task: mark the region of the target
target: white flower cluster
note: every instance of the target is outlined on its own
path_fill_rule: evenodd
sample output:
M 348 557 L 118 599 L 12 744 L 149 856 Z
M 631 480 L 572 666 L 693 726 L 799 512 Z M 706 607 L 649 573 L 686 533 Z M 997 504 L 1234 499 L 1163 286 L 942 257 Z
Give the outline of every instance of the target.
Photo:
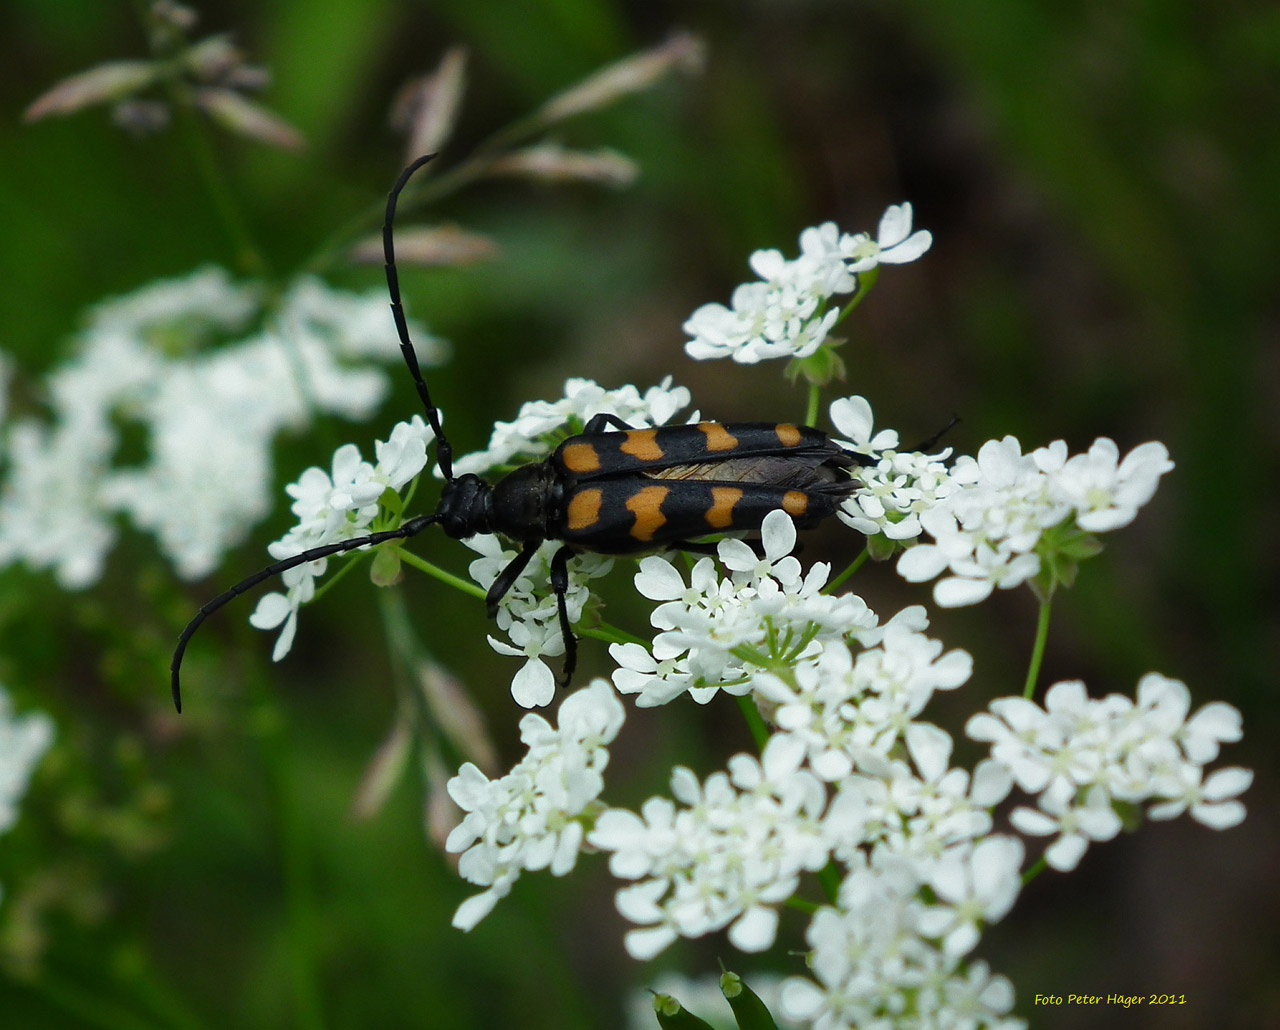
M 546 869 L 561 877 L 573 869 L 585 835 L 585 825 L 603 788 L 603 773 L 609 759 L 608 748 L 623 724 L 626 711 L 607 681 L 599 680 L 565 698 L 558 711 L 558 729 L 536 714 L 527 714 L 520 723 L 521 737 L 529 752 L 507 775 L 492 781 L 470 762 L 448 784 L 448 792 L 467 814 L 447 838 L 446 849 L 461 854 L 458 871 L 469 882 L 487 889 L 460 904 L 452 925 L 469 931 L 505 896 L 523 871 Z
M 740 540 L 726 539 L 718 544 L 719 560 L 730 573 L 722 578 L 712 557 L 701 558 L 691 571 L 689 584 L 667 557 L 651 556 L 641 560 L 635 588 L 648 599 L 661 602 L 651 615 L 651 624 L 660 631 L 649 648 L 631 643 L 610 645 L 610 653 L 619 665 L 613 680 L 623 694 L 637 694 L 637 704 L 643 707 L 665 704 L 687 690 L 698 703 L 706 703 L 720 690 L 740 696 L 752 690 L 752 672 L 790 664 L 824 640 L 875 629 L 876 617 L 856 595 L 833 596 L 822 592 L 831 568 L 825 563 L 815 564 L 806 575 L 791 553 L 796 543 L 796 529 L 788 514 L 779 510 L 768 514 L 761 528 L 761 555 Z
M 868 459 L 855 473 L 856 487 L 837 513 L 840 520 L 869 538 L 883 533 L 889 540 L 902 541 L 918 537 L 922 530 L 920 517 L 959 487 L 944 460 L 951 454 L 949 448 L 935 454 L 899 450 L 898 432 L 891 430 L 874 431 L 872 410 L 868 401 L 859 395 L 835 400 L 829 407 L 831 422 L 844 438 L 837 442 Z
M 1043 707 L 1026 698 L 1000 698 L 968 722 L 966 735 L 991 744 L 992 758 L 1004 765 L 1021 790 L 1037 796 L 1037 809 L 1022 807 L 1012 812 L 1011 821 L 1020 832 L 1035 836 L 1057 836 L 1044 855 L 1049 865 L 1064 872 L 1076 868 L 1090 841 L 1111 840 L 1122 827 L 1114 803 L 1149 804 L 1146 815 L 1155 820 L 1172 818 L 1186 811 L 1206 826 L 1221 830 L 1241 823 L 1246 809 L 1236 798 L 1250 786 L 1252 773 L 1237 766 L 1219 770 L 1205 779 L 1204 766 L 1218 757 L 1221 743 L 1238 741 L 1242 735 L 1240 712 L 1221 701 L 1205 705 L 1189 718 L 1191 694 L 1183 683 L 1152 672 L 1139 681 L 1136 701 L 1117 693 L 1095 701 L 1087 696 L 1083 682 L 1059 682 L 1047 691 Z
M 931 884 L 942 901 L 931 909 L 928 924 L 947 955 L 967 953 L 977 941 L 975 911 L 988 921 L 998 917 L 994 903 L 973 911 L 962 892 L 946 895 L 953 865 L 992 829 L 990 809 L 1007 795 L 1013 779 L 998 762 L 982 762 L 974 774 L 949 766 L 953 741 L 942 729 L 915 720 L 936 690 L 956 689 L 970 677 L 971 659 L 962 650 L 944 653 L 940 643 L 922 634 L 928 623 L 920 607 L 903 610 L 877 629 L 873 614 L 864 630 L 852 626 L 848 634 L 861 645 L 856 654 L 845 637 L 815 637 L 776 672 L 752 671 L 749 687 L 774 728 L 759 768 L 744 755 L 730 761 L 730 778 L 716 773 L 700 792 L 687 770 L 673 776 L 673 791 L 684 810 L 663 799 L 651 799 L 638 816 L 613 809 L 601 816 L 589 843 L 615 853 L 610 865 L 617 875 L 646 881 L 618 892 L 619 911 L 644 927 L 627 935 L 629 951 L 647 958 L 678 936 L 696 936 L 733 923 L 729 938 L 746 951 L 771 945 L 777 918 L 771 907 L 789 897 L 800 871 L 822 868 L 832 857 L 851 868 L 862 862 L 869 847 L 875 857 L 909 864 L 919 884 Z
M 496 617 L 497 627 L 509 636 L 510 644 L 491 636 L 487 638 L 494 650 L 501 654 L 526 658 L 525 664 L 512 679 L 511 694 L 517 704 L 525 708 L 543 707 L 554 699 L 556 675 L 542 657 L 563 655 L 565 648 L 555 595 L 547 590 L 552 557 L 563 545 L 558 541 L 546 541 L 502 599 Z M 592 596 L 587 582 L 610 572 L 613 561 L 600 555 L 576 555 L 568 570 L 568 586 L 565 592 L 566 611 L 571 622 L 577 624 Z M 474 581 L 487 590 L 507 565 L 516 558 L 518 552 L 506 548 L 496 535 L 477 535 L 464 542 L 481 556 L 469 565 L 469 574 Z
M 115 516 L 127 515 L 138 528 L 153 533 L 181 576 L 194 579 L 212 570 L 226 550 L 269 510 L 271 440 L 284 428 L 304 428 L 316 412 L 331 412 L 351 418 L 366 418 L 386 393 L 387 375 L 371 361 L 398 361 L 398 350 L 383 294 L 358 296 L 334 291 L 315 280 L 299 280 L 277 304 L 266 328 L 252 329 L 264 306 L 255 288 L 233 284 L 223 270 L 210 268 L 104 303 L 92 311 L 73 358 L 49 376 L 48 392 L 54 423 L 25 419 L 7 425 L 3 450 L 8 469 L 0 493 L 0 564 L 22 561 L 34 568 L 53 568 L 64 588 L 84 588 L 97 580 L 116 533 Z M 122 426 L 141 425 L 147 436 L 149 454 L 140 465 L 125 466 L 119 452 Z M 423 363 L 440 360 L 440 344 L 420 334 Z
M 931 886 L 941 899 L 954 900 L 965 912 L 963 927 L 978 919 L 993 921 L 1005 914 L 1018 893 L 1021 844 L 1012 838 L 992 837 L 940 860 L 932 877 L 924 882 L 908 864 L 886 860 L 857 867 L 842 881 L 836 905 L 818 910 L 805 935 L 811 949 L 807 960 L 814 980 L 797 976 L 782 983 L 780 1007 L 784 1016 L 803 1021 L 814 1030 L 850 1030 L 874 1026 L 918 1030 L 939 1027 L 964 1027 L 970 1030 L 1016 1030 L 1026 1023 L 1007 1015 L 1015 999 L 1012 985 L 979 960 L 965 964 L 963 954 L 938 943 L 939 932 L 950 917 L 944 904 L 932 908 L 920 899 L 920 887 Z
M 936 503 L 919 514 L 919 523 L 934 541 L 910 547 L 898 561 L 897 572 L 910 582 L 925 582 L 945 572 L 951 573 L 934 585 L 933 597 L 940 606 L 958 606 L 979 603 L 997 587 L 1008 589 L 1023 583 L 1040 573 L 1042 562 L 1038 550 L 1048 531 L 1071 520 L 1084 533 L 1104 532 L 1126 526 L 1153 495 L 1161 476 L 1174 467 L 1162 443 L 1142 443 L 1121 460 L 1115 442 L 1100 437 L 1086 453 L 1069 457 L 1065 443 L 1060 440 L 1024 456 L 1015 437 L 984 443 L 976 458 L 961 456 L 950 471 L 951 489 L 935 492 Z
M 758 698 L 772 708 L 770 718 L 779 731 L 802 742 L 811 768 L 824 782 L 841 783 L 859 766 L 879 775 L 894 775 L 907 767 L 890 763 L 890 754 L 905 742 L 920 768 L 941 775 L 951 748 L 911 732 L 919 727 L 914 721 L 937 690 L 954 690 L 969 679 L 973 659 L 961 649 L 944 653 L 940 642 L 926 636 L 927 620 L 923 607 L 913 606 L 899 612 L 873 633 L 856 633 L 863 647 L 856 655 L 846 646 L 825 646 L 781 674 L 761 674 L 752 682 Z
M 19 813 L 18 805 L 26 792 L 32 773 L 54 739 L 54 724 L 46 714 L 37 712 L 21 716 L 16 716 L 11 696 L 0 686 L 0 834 L 9 831 L 17 821 Z
M 346 443 L 335 452 L 329 474 L 316 466 L 308 469 L 285 490 L 295 499 L 290 509 L 299 521 L 281 538 L 268 546 L 269 555 L 278 560 L 295 556 L 311 549 L 367 535 L 374 529 L 386 491 L 398 493 L 427 466 L 426 448 L 435 435 L 419 415 L 409 421 L 396 424 L 387 442 L 375 442 L 376 465 L 363 460 L 356 445 Z M 261 630 L 281 629 L 272 654 L 276 662 L 289 652 L 296 632 L 298 609 L 315 596 L 315 581 L 327 571 L 327 557 L 288 569 L 280 576 L 286 591 L 263 594 L 248 621 Z
M 864 234 L 841 234 L 833 222 L 803 230 L 799 237 L 800 257 L 787 261 L 778 250 L 759 250 L 748 261 L 760 280 L 737 286 L 729 307 L 713 302 L 696 309 L 683 327 L 692 338 L 685 345 L 686 352 L 695 359 L 731 358 L 739 363 L 755 363 L 768 358 L 806 358 L 820 348 L 841 316 L 841 308 L 828 305 L 834 296 L 854 293 L 858 287 L 857 274 L 869 271 L 880 264 L 905 263 L 917 259 L 929 249 L 933 237 L 926 231 L 912 232 L 911 204 L 890 206 L 881 219 L 877 241 Z
M 0 834 L 11 829 L 18 817 L 18 803 L 25 793 L 32 772 L 54 739 L 54 724 L 45 713 L 33 713 L 23 716 L 16 716 L 11 696 L 0 686 Z
M 671 376 L 642 393 L 629 383 L 616 390 L 607 390 L 588 378 L 571 378 L 565 382 L 563 398 L 557 401 L 534 401 L 523 404 L 514 421 L 496 423 L 488 448 L 454 459 L 454 474 L 474 473 L 482 475 L 490 471 L 545 458 L 567 436 L 577 431 L 598 414 L 613 414 L 634 428 L 665 425 L 682 409 L 689 405 L 692 396 L 686 387 L 673 387 Z M 697 421 L 696 412 L 688 421 Z
M 1204 777 L 1203 766 L 1240 733 L 1240 715 L 1228 705 L 1210 704 L 1188 719 L 1189 695 L 1183 685 L 1152 673 L 1141 682 L 1136 703 L 1116 696 L 1089 702 L 1078 683 L 1052 687 L 1044 708 L 1017 698 L 1002 699 L 969 722 L 969 736 L 991 744 L 991 754 L 970 770 L 952 765 L 953 737 L 921 718 L 935 692 L 963 686 L 972 673 L 971 657 L 928 637 L 924 609 L 910 606 L 883 622 L 858 597 L 825 595 L 826 565 L 804 571 L 792 555 L 796 533 L 789 516 L 777 511 L 764 520 L 758 552 L 739 540 L 724 540 L 684 576 L 664 557 L 644 558 L 634 579 L 639 592 L 655 602 L 653 645 L 614 644 L 614 687 L 648 707 L 688 695 L 704 704 L 719 691 L 752 697 L 769 733 L 760 759 L 740 754 L 702 780 L 686 767 L 673 771 L 670 798 L 652 797 L 637 812 L 605 805 L 593 780 L 587 802 L 564 803 L 555 778 L 546 798 L 536 780 L 479 780 L 463 806 L 474 812 L 480 787 L 492 791 L 502 816 L 485 815 L 480 824 L 510 826 L 510 859 L 499 864 L 488 850 L 471 880 L 489 889 L 458 912 L 462 925 L 473 925 L 525 868 L 569 869 L 579 849 L 608 852 L 611 872 L 629 883 L 616 893 L 617 908 L 632 924 L 625 945 L 636 959 L 650 960 L 676 939 L 725 930 L 734 947 L 754 953 L 774 945 L 781 906 L 799 890 L 803 876 L 836 865 L 845 877 L 834 904 L 818 911 L 808 930 L 810 975 L 783 984 L 781 1014 L 825 1030 L 867 1026 L 1016 1028 L 1010 983 L 970 957 L 986 926 L 1003 918 L 1020 894 L 1024 844 L 994 831 L 993 811 L 1016 785 L 1039 796 L 1040 809 L 1018 808 L 1014 828 L 1032 836 L 1058 835 L 1045 854 L 1051 866 L 1074 867 L 1089 840 L 1112 836 L 1120 824 L 1114 805 L 1149 800 L 1148 816 L 1166 819 L 1185 809 L 1209 826 L 1226 827 L 1244 818 L 1237 796 L 1250 785 L 1247 771 L 1229 768 Z M 850 398 L 840 417 L 853 446 L 891 448 L 897 437 L 872 433 L 869 407 Z M 1116 501 L 1123 487 L 1074 497 L 1062 511 L 1106 512 L 1110 521 L 1131 518 Z M 481 582 L 488 582 L 512 555 L 485 541 Z M 551 639 L 555 607 L 547 601 L 541 619 Z M 586 585 L 575 583 L 572 611 L 585 602 Z M 536 860 L 520 859 L 527 841 L 539 842 Z M 536 610 L 532 594 L 517 606 Z
M 1236 798 L 1250 785 L 1251 773 L 1239 768 L 1221 769 L 1204 780 L 1203 766 L 1218 756 L 1221 743 L 1240 739 L 1240 715 L 1232 706 L 1212 702 L 1189 718 L 1190 697 L 1185 685 L 1154 673 L 1140 681 L 1136 702 L 1118 695 L 1091 701 L 1079 682 L 1060 683 L 1048 690 L 1044 708 L 1020 697 L 1002 698 L 968 722 L 967 735 L 991 745 L 991 757 L 978 764 L 973 776 L 948 766 L 952 740 L 941 730 L 923 723 L 909 723 L 903 736 L 914 767 L 886 756 L 879 773 L 861 748 L 860 770 L 844 779 L 824 818 L 837 860 L 850 869 L 835 907 L 819 911 L 809 928 L 811 980 L 798 978 L 783 984 L 782 1012 L 828 1030 L 866 1026 L 891 1016 L 896 1027 L 951 1025 L 940 1016 L 965 1014 L 967 1026 L 1021 1027 L 1006 1016 L 1013 1000 L 1010 985 L 978 962 L 962 975 L 959 964 L 979 941 L 982 928 L 1006 915 L 1020 891 L 1021 841 L 991 833 L 991 810 L 1014 784 L 1039 796 L 1039 809 L 1018 808 L 1010 818 L 1015 828 L 1031 836 L 1058 835 L 1044 854 L 1049 865 L 1064 871 L 1076 867 L 1090 840 L 1110 839 L 1121 827 L 1112 803 L 1156 801 L 1146 812 L 1151 819 L 1170 818 L 1185 811 L 1218 830 L 1241 822 L 1245 808 Z M 922 901 L 921 887 L 928 887 L 934 901 Z M 785 707 L 777 711 L 780 725 L 787 719 Z
M 610 852 L 610 870 L 620 878 L 644 881 L 618 891 L 617 902 L 621 914 L 644 928 L 627 932 L 626 948 L 637 959 L 650 959 L 680 936 L 697 937 L 729 926 L 729 940 L 743 952 L 765 951 L 775 940 L 778 918 L 775 907 L 797 892 L 800 873 L 820 870 L 829 860 L 830 848 L 821 818 L 826 805 L 826 789 L 812 773 L 801 768 L 805 750 L 794 740 L 775 736 L 758 760 L 741 753 L 730 760 L 728 773 L 713 773 L 703 786 L 688 768 L 677 768 L 671 777 L 672 793 L 683 808 L 664 798 L 649 799 L 639 815 L 620 808 L 603 812 L 588 839 L 593 846 Z

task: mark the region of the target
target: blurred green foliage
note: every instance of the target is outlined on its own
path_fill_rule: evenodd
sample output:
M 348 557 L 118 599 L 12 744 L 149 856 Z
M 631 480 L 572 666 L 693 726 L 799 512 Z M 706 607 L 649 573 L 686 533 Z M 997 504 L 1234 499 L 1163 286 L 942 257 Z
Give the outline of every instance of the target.
M 776 368 L 697 368 L 682 355 L 680 324 L 699 303 L 728 297 L 754 247 L 792 248 L 799 229 L 824 220 L 869 230 L 885 205 L 909 198 L 937 242 L 925 261 L 884 279 L 851 328 L 849 389 L 871 398 L 880 423 L 925 437 L 957 410 L 957 449 L 1012 431 L 1025 443 L 1165 440 L 1178 466 L 1154 503 L 1058 603 L 1044 681 L 1082 676 L 1094 692 L 1130 691 L 1141 672 L 1157 668 L 1245 711 L 1246 739 L 1226 760 L 1260 768 L 1245 826 L 1218 836 L 1192 823 L 1156 826 L 1097 850 L 1073 878 L 1041 877 L 986 947 L 1040 1027 L 1104 1026 L 1089 1010 L 1030 1012 L 1033 993 L 1074 989 L 1186 993 L 1186 1010 L 1124 1014 L 1124 1026 L 1255 1026 L 1278 1022 L 1275 862 L 1277 455 L 1280 12 L 1271 4 L 957 2 L 509 0 L 287 0 L 201 4 L 203 29 L 230 32 L 275 78 L 262 99 L 308 136 L 306 151 L 276 152 L 219 134 L 215 148 L 246 221 L 277 274 L 286 275 L 383 194 L 404 159 L 385 115 L 398 87 L 458 43 L 470 50 L 469 86 L 454 146 L 465 149 L 601 65 L 686 27 L 707 42 L 707 69 L 560 128 L 565 144 L 617 147 L 643 168 L 630 191 L 485 183 L 432 212 L 497 239 L 504 258 L 469 269 L 404 275 L 410 312 L 454 343 L 455 360 L 430 378 L 458 447 L 472 449 L 525 399 L 556 396 L 567 374 L 645 386 L 670 373 L 717 419 L 798 417 L 805 397 L 780 395 Z M 603 868 L 588 861 L 569 882 L 526 882 L 469 936 L 448 927 L 466 888 L 423 834 L 421 788 L 410 775 L 374 819 L 352 821 L 350 799 L 393 714 L 392 674 L 371 588 L 353 578 L 303 617 L 300 642 L 282 665 L 270 666 L 268 639 L 244 626 L 247 604 L 212 623 L 189 662 L 189 711 L 179 722 L 167 708 L 169 642 L 199 601 L 256 568 L 290 519 L 284 504 L 209 584 L 180 585 L 148 540 L 126 535 L 99 586 L 74 596 L 17 567 L 0 574 L 0 683 L 57 719 L 61 746 L 39 772 L 17 829 L 0 840 L 0 1023 L 16 1027 L 302 1026 L 597 1027 L 615 1026 L 625 993 L 650 975 L 626 959 Z M 38 411 L 41 374 L 62 358 L 88 304 L 210 262 L 233 265 L 234 252 L 178 132 L 132 140 L 98 110 L 24 126 L 20 112 L 52 83 L 103 60 L 143 56 L 144 38 L 130 3 L 12 0 L 1 9 L 0 343 L 17 364 L 10 411 Z M 514 663 L 487 650 L 482 607 L 415 580 L 404 588 L 424 639 L 475 693 L 508 760 L 518 716 L 506 692 Z M 611 768 L 618 801 L 641 800 L 696 745 L 718 757 L 750 744 L 737 720 L 699 713 L 636 713 Z M 1017 691 L 1036 613 L 1021 591 L 976 611 L 938 614 L 936 633 L 978 658 L 971 690 L 985 697 Z M 280 484 L 351 438 L 365 447 L 417 404 L 403 381 L 372 425 L 328 424 L 277 452 Z M 885 568 L 860 572 L 873 607 L 894 611 L 908 596 Z M 661 964 L 693 973 L 713 968 L 717 944 L 671 950 Z M 469 555 L 446 539 L 423 539 L 423 553 L 460 572 Z M 378 270 L 334 268 L 335 285 L 376 286 Z M 819 534 L 809 553 L 837 557 L 847 541 Z M 588 674 L 608 660 L 594 644 L 582 656 Z M 612 621 L 629 625 L 622 589 Z

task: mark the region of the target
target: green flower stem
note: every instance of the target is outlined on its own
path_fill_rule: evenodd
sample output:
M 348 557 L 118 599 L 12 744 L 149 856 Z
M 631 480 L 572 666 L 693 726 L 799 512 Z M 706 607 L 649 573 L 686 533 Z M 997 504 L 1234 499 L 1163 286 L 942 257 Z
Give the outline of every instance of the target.
M 836 578 L 828 583 L 822 592 L 830 595 L 836 590 L 865 564 L 870 554 L 869 547 L 865 547 Z
M 1035 639 L 1030 662 L 1024 687 L 1023 696 L 1028 699 L 1033 697 L 1043 658 L 1049 627 L 1051 608 L 1051 601 L 1047 598 L 1041 601 L 1040 606 Z
M 476 584 L 448 572 L 436 565 L 407 550 L 402 549 L 401 558 L 405 563 L 464 593 L 482 600 L 486 599 L 486 591 Z
M 162 76 L 172 111 L 193 157 L 197 171 L 206 188 L 225 231 L 236 252 L 236 260 L 243 272 L 254 277 L 269 277 L 269 268 L 262 251 L 256 244 L 218 162 L 199 115 L 195 111 L 193 99 L 176 74 Z M 153 39 L 153 23 L 149 3 L 134 0 L 133 7 L 146 35 Z M 172 64 L 175 55 L 173 43 L 157 51 L 153 42 L 153 55 Z
M 577 627 L 576 631 L 579 636 L 611 643 L 634 643 L 648 647 L 648 641 L 608 623 L 602 623 L 596 627 Z
M 766 724 L 750 695 L 746 695 L 736 698 L 757 748 L 762 751 L 770 738 L 770 734 Z
M 1021 876 L 1021 882 L 1024 887 L 1044 871 L 1047 867 L 1047 860 L 1042 856 L 1024 871 Z
M 315 946 L 318 939 L 310 848 L 305 829 L 305 821 L 296 800 L 297 787 L 282 755 L 273 755 L 271 777 L 280 819 L 280 840 L 288 924 L 290 968 L 298 1025 L 309 1030 L 323 1030 L 325 1023 L 318 958 Z
M 402 591 L 394 588 L 376 590 L 377 600 L 390 660 L 393 684 L 401 703 L 415 694 L 410 688 L 413 668 L 420 657 L 416 639 L 412 633 Z
M 127 974 L 127 984 L 159 1019 L 163 1025 L 179 1030 L 200 1030 L 205 1025 L 175 988 L 164 980 L 155 972 L 148 955 L 144 964 Z
M 161 1024 L 130 1011 L 116 1001 L 89 990 L 77 982 L 52 975 L 46 968 L 37 978 L 21 983 L 21 987 L 15 986 L 13 981 L 5 977 L 6 992 L 17 993 L 24 988 L 39 996 L 52 1007 L 76 1018 L 77 1024 L 107 1030 L 158 1030 Z
M 370 551 L 356 551 L 347 561 L 342 563 L 335 573 L 324 582 L 317 590 L 309 603 L 314 603 L 318 601 L 338 583 L 345 576 L 365 558 L 369 556 L 374 552 Z
M 815 383 L 810 383 L 808 391 L 808 399 L 805 417 L 803 425 L 810 426 L 815 425 L 819 409 L 821 389 L 819 385 Z
M 275 809 L 287 919 L 288 964 L 295 1007 L 295 1025 L 306 1030 L 322 1030 L 325 1024 L 323 996 L 316 944 L 318 938 L 309 841 L 301 799 L 305 794 L 296 781 L 294 760 L 288 751 L 288 741 L 282 731 L 277 701 L 260 676 L 254 675 L 251 686 L 255 710 L 255 733 Z
M 867 295 L 874 286 L 880 274 L 880 266 L 878 265 L 865 272 L 858 273 L 859 286 L 856 292 L 843 311 L 837 321 L 837 325 L 846 315 L 863 302 Z
M 476 584 L 472 583 L 444 570 L 409 551 L 403 551 L 401 557 L 404 562 L 465 593 L 482 600 L 486 598 L 487 592 Z M 647 643 L 644 639 L 607 623 L 602 623 L 596 627 L 577 627 L 576 632 L 580 636 L 612 643 L 622 643 L 629 642 L 643 645 Z
M 841 881 L 841 874 L 838 866 L 834 860 L 828 863 L 818 874 L 818 878 L 828 902 L 833 905 L 837 903 Z
M 269 278 L 268 263 L 254 240 L 246 219 L 242 215 L 228 183 L 219 166 L 212 147 L 196 115 L 178 95 L 178 90 L 175 86 L 171 91 L 175 112 L 193 156 L 199 174 L 204 183 L 223 227 L 235 251 L 235 259 L 242 272 L 252 277 Z

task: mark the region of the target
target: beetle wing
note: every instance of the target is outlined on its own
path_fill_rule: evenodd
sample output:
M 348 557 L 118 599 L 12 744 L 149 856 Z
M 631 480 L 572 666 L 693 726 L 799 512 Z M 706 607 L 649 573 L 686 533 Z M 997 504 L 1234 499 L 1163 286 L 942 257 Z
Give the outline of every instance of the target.
M 732 482 L 685 478 L 653 479 L 639 475 L 577 484 L 567 495 L 563 530 L 557 536 L 578 550 L 621 555 L 661 549 L 665 545 L 728 530 L 758 531 L 767 514 L 780 509 L 791 515 L 802 528 L 833 514 L 852 488 L 851 482 L 818 481 L 805 488 L 745 481 Z
M 827 464 L 848 469 L 860 463 L 860 459 L 831 441 L 825 433 L 812 427 L 773 423 L 702 423 L 618 432 L 583 434 L 566 439 L 549 459 L 574 480 L 581 482 L 639 472 L 651 475 L 665 469 L 718 464 L 745 458 L 779 457 L 805 459 L 815 465 Z M 707 478 L 702 474 L 687 478 Z

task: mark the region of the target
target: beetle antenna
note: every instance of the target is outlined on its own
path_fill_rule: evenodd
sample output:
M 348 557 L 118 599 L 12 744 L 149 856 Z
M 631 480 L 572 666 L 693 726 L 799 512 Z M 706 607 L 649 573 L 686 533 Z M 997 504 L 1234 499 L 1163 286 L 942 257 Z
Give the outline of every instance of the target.
M 959 414 L 953 413 L 949 421 L 941 429 L 925 440 L 905 450 L 913 452 L 930 452 L 943 436 L 961 421 Z
M 361 537 L 320 546 L 281 560 L 244 579 L 200 608 L 181 633 L 171 660 L 171 688 L 175 708 L 181 713 L 180 669 L 188 642 L 207 617 L 235 598 L 262 582 L 300 565 L 336 554 L 394 539 L 404 539 L 415 535 L 427 527 L 439 521 L 439 515 L 431 514 L 411 519 L 395 529 L 377 532 Z
M 443 432 L 438 410 L 432 401 L 426 384 L 421 373 L 415 349 L 410 337 L 402 303 L 394 251 L 393 228 L 397 202 L 401 193 L 416 170 L 434 158 L 436 154 L 428 154 L 418 158 L 403 170 L 388 196 L 383 232 L 385 271 L 392 311 L 403 357 L 425 408 L 428 421 L 436 437 L 436 462 L 447 482 L 453 482 L 452 461 L 452 450 Z

